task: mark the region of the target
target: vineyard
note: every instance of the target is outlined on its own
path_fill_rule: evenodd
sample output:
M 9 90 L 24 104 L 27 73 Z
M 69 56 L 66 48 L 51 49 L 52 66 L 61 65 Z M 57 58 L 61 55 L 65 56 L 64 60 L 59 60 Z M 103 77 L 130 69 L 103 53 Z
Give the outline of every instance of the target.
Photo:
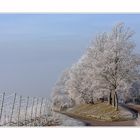
M 30 96 L 26 97 L 20 96 L 15 93 L 14 94 L 10 94 L 2 93 L 4 94 L 0 94 L 0 126 L 35 126 L 39 125 L 42 126 L 44 125 L 46 120 L 47 108 L 48 102 L 46 98 L 28 97 Z

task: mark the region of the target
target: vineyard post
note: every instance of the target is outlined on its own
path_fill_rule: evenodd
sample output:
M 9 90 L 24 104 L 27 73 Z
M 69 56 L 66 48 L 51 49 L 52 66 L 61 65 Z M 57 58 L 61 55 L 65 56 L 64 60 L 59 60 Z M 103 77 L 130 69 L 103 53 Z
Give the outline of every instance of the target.
M 37 111 L 39 110 L 37 110 L 39 98 L 37 98 L 37 101 L 35 110 L 35 114 L 34 125 L 35 125 L 37 115 Z
M 1 122 L 2 116 L 4 105 L 5 93 L 4 91 L 1 104 L 0 117 L 0 124 Z
M 31 122 L 32 120 L 34 107 L 35 97 L 33 97 L 33 99 L 31 111 Z
M 44 99 L 44 98 L 41 99 L 40 112 L 40 118 L 42 114 L 42 107 Z
M 7 118 L 7 123 L 10 124 L 9 121 L 10 123 L 10 115 L 8 113 Z
M 48 102 L 47 98 L 46 98 L 44 106 L 44 116 L 46 116 L 46 111 Z M 47 120 L 46 119 L 45 117 L 45 124 Z
M 10 124 L 11 126 L 13 114 L 15 105 L 16 97 L 16 93 L 15 93 L 13 102 L 11 114 L 10 119 Z
M 7 117 L 5 112 L 4 117 L 4 127 L 6 124 L 6 117 Z
M 22 97 L 21 95 L 19 100 L 19 104 L 18 117 L 18 127 L 19 125 L 20 117 L 21 105 Z
M 46 113 L 46 111 L 47 99 L 45 100 L 44 109 L 44 116 Z
M 43 117 L 42 119 L 42 107 L 44 98 L 41 99 L 40 112 L 40 122 L 42 126 Z
M 29 101 L 29 97 L 28 95 L 27 100 L 25 112 L 25 126 L 26 124 L 27 114 Z

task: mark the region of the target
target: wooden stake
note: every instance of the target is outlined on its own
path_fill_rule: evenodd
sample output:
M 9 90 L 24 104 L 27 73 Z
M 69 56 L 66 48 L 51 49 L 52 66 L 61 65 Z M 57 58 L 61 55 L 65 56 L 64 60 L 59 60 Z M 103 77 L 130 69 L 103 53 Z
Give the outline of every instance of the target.
M 35 97 L 33 99 L 31 111 L 31 119 L 32 121 L 34 107 Z
M 44 116 L 46 113 L 46 111 L 47 99 L 45 100 L 44 109 Z
M 0 117 L 0 125 L 2 120 L 2 116 L 4 105 L 5 93 L 5 92 L 4 91 L 1 104 Z
M 26 125 L 27 113 L 28 109 L 29 97 L 28 95 L 27 100 L 27 102 L 25 112 L 25 125 Z
M 19 125 L 20 117 L 21 105 L 22 100 L 22 96 L 20 96 L 19 104 L 18 117 L 18 127 Z
M 34 124 L 35 125 L 36 121 L 37 117 L 36 119 L 37 115 L 38 107 L 38 103 L 39 99 L 37 97 L 37 101 L 35 113 Z
M 38 103 L 39 99 L 37 97 L 37 101 L 35 113 L 35 119 L 37 117 L 38 105 Z
M 40 117 L 42 114 L 42 107 L 44 98 L 41 99 L 40 112 Z
M 16 93 L 15 93 L 13 102 L 11 114 L 10 119 L 10 123 L 11 125 L 13 114 L 15 105 L 16 97 Z

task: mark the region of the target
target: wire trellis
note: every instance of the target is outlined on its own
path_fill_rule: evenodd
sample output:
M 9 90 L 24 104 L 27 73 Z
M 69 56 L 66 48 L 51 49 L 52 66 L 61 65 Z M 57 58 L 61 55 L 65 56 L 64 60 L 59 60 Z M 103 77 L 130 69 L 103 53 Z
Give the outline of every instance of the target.
M 10 94 L 2 93 L 4 94 L 0 94 L 0 126 L 32 126 L 37 125 L 37 123 L 40 122 L 41 118 L 43 118 L 46 116 L 47 110 L 47 100 L 46 98 L 34 97 L 26 97 L 20 96 L 15 93 L 14 94 Z M 39 125 L 41 125 L 42 124 L 38 124 Z M 43 123 L 42 121 L 41 123 Z

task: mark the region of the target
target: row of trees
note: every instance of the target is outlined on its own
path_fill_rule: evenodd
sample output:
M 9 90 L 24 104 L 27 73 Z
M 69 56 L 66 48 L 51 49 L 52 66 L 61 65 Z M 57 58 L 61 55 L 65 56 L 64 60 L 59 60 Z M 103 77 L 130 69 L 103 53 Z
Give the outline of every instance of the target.
M 113 27 L 112 31 L 108 33 L 103 33 L 96 36 L 91 45 L 77 63 L 75 64 L 69 69 L 64 72 L 53 91 L 53 101 L 54 105 L 58 105 L 61 106 L 65 103 L 65 108 L 74 106 L 74 104 L 87 103 L 94 103 L 96 100 L 104 95 L 108 96 L 108 103 L 112 105 L 118 110 L 118 94 L 124 94 L 126 89 L 131 87 L 134 82 L 140 80 L 140 56 L 134 52 L 135 45 L 132 39 L 133 33 L 129 28 L 125 27 L 123 23 L 120 23 Z M 65 97 L 65 100 L 68 102 L 63 102 Z M 125 91 L 124 89 L 125 86 Z

